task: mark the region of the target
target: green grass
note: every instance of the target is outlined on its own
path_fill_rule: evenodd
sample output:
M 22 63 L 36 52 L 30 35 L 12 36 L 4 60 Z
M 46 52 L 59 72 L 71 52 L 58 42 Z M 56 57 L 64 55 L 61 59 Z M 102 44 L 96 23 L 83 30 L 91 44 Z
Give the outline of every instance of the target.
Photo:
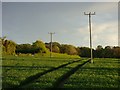
M 47 70 L 52 69 L 64 64 L 80 59 L 78 56 L 70 56 L 65 54 L 61 54 L 64 55 L 61 57 L 59 56 L 60 54 L 55 57 L 50 58 L 49 56 L 40 56 L 38 53 L 37 55 L 31 56 L 24 55 L 18 56 L 3 56 L 2 59 L 2 67 L 3 65 L 2 72 L 2 78 L 3 88 L 7 87 L 11 87 L 11 85 L 18 85 L 27 78 L 41 72 L 41 73 L 46 71 Z M 68 78 L 64 84 L 64 88 L 117 88 L 119 84 L 119 79 L 118 81 L 119 75 L 118 73 L 120 69 L 119 67 L 120 59 L 107 59 L 103 58 L 101 59 L 94 59 L 94 63 L 89 63 L 85 64 L 82 68 L 80 68 L 73 74 Z M 87 60 L 87 58 L 80 62 L 76 62 L 71 64 L 69 64 L 66 66 L 58 69 L 51 72 L 49 72 L 44 75 L 40 77 L 36 80 L 22 87 L 27 88 L 51 88 L 58 78 L 59 78 L 73 68 Z
M 67 80 L 64 85 L 65 88 L 118 88 L 119 83 L 118 79 L 119 77 L 118 72 L 119 68 L 118 64 L 120 64 L 117 62 L 120 62 L 120 60 L 116 59 L 94 59 L 94 63 L 93 64 L 89 63 L 88 63 L 80 69 Z
M 52 87 L 52 85 L 57 79 L 58 78 L 64 74 L 65 72 L 69 71 L 69 68 L 60 68 L 60 69 L 46 74 L 44 75 L 34 82 L 30 84 L 23 88 L 29 88 L 27 87 L 31 88 L 33 87 L 36 88 L 48 88 Z
M 76 62 L 68 65 L 64 67 L 54 71 L 46 74 L 41 77 L 34 82 L 24 87 L 25 88 L 29 88 L 27 87 L 32 88 L 34 88 L 32 87 L 37 88 L 49 88 L 53 87 L 53 85 L 57 79 L 70 70 L 79 64 L 80 64 L 87 60 L 86 58 L 85 60 L 83 60 L 80 62 Z
M 66 59 L 71 58 L 80 58 L 80 56 L 76 55 L 69 55 L 65 53 L 64 54 L 60 53 L 56 53 L 52 52 L 51 57 L 54 58 L 68 58 Z M 43 57 L 41 58 L 46 57 L 44 58 L 49 57 L 50 57 L 50 52 L 46 52 L 48 53 L 41 53 L 43 54 L 40 53 L 34 54 L 34 57 Z M 23 57 L 27 56 L 25 57 L 31 56 L 32 58 L 32 54 L 21 54 L 18 56 L 25 56 Z M 8 57 L 9 57 L 9 56 L 8 55 Z
M 2 77 L 3 75 L 2 80 L 3 80 L 2 84 L 3 82 L 3 87 L 10 87 L 12 85 L 19 85 L 22 80 L 23 82 L 26 78 L 41 72 L 43 72 L 49 69 L 57 67 L 61 65 L 69 62 L 74 60 L 74 59 L 68 56 L 64 59 L 64 58 L 51 57 L 53 58 L 48 57 L 34 56 L 35 57 L 31 56 L 17 56 L 19 57 L 13 56 L 4 56 L 2 62 L 2 67 L 3 65 L 2 72 Z

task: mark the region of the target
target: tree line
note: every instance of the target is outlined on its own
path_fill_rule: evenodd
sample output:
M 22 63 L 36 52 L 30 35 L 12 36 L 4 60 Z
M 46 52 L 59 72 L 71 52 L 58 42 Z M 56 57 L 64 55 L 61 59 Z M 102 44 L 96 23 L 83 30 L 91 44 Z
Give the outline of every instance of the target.
M 107 46 L 104 48 L 100 45 L 98 45 L 97 48 L 92 50 L 93 52 L 93 58 L 120 58 L 120 47 L 118 46 L 110 47 L 112 46 Z M 78 47 L 79 49 L 78 48 L 79 52 L 79 56 L 84 57 L 90 57 L 90 48 L 86 47 Z
M 2 50 L 2 54 L 14 55 L 22 53 L 25 54 L 32 54 L 41 53 L 41 54 L 50 52 L 51 42 L 47 43 L 42 42 L 41 40 L 37 40 L 31 44 L 27 43 L 28 44 L 17 44 L 13 41 L 11 40 L 7 40 L 6 37 L 2 37 L 4 38 L 0 38 L 0 41 L 1 45 L 0 43 Z M 88 47 L 76 47 L 72 45 L 65 44 L 61 44 L 57 42 L 52 42 L 52 52 L 59 53 L 65 53 L 69 55 L 79 55 L 81 57 L 90 57 L 90 48 Z M 96 49 L 93 49 L 93 57 L 96 58 L 120 58 L 120 47 L 116 46 L 112 47 L 111 46 L 107 46 L 104 48 L 100 45 L 98 45 Z

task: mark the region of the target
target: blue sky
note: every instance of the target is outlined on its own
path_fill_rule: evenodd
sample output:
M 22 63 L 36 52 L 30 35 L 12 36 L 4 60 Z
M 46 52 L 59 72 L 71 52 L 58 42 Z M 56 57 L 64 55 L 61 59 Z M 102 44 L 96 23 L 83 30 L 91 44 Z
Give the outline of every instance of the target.
M 107 45 L 111 46 L 115 46 L 118 45 L 118 3 L 116 2 L 88 2 L 38 2 L 3 2 L 2 5 L 2 36 L 7 36 L 7 38 L 14 41 L 19 44 L 24 43 L 32 43 L 36 41 L 37 40 L 41 40 L 45 42 L 49 42 L 50 40 L 50 36 L 47 32 L 56 32 L 53 36 L 53 40 L 62 44 L 71 44 L 77 46 L 89 46 L 89 39 L 88 20 L 88 16 L 84 15 L 84 12 L 96 12 L 96 15 L 92 16 L 92 31 L 93 45 L 94 49 L 97 45 L 107 46 Z

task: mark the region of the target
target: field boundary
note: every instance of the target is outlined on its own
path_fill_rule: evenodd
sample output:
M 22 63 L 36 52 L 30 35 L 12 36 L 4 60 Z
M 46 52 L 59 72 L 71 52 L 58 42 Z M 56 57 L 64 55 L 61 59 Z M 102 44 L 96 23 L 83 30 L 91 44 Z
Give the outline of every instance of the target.
M 55 83 L 53 83 L 53 85 L 52 89 L 59 88 L 63 88 L 65 81 L 73 74 L 81 67 L 87 63 L 91 61 L 90 60 L 89 58 L 88 60 L 84 62 L 81 64 L 80 64 L 73 68 L 71 70 L 64 74 L 60 77 L 57 79 Z

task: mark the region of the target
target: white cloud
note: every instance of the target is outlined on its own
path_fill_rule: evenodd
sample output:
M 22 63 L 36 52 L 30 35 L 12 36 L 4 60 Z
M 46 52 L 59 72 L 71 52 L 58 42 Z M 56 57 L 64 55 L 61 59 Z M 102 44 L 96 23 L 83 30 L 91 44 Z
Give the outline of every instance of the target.
M 118 22 L 113 21 L 115 22 L 110 21 L 112 22 L 100 23 L 102 24 L 95 24 L 95 22 L 92 26 L 93 30 L 92 28 L 92 33 L 94 34 L 107 33 L 105 34 L 109 33 L 108 34 L 112 33 L 112 34 L 116 32 L 117 35 L 118 27 Z
M 104 46 L 108 45 L 113 46 L 118 44 L 118 26 L 117 22 L 106 22 L 108 23 L 94 24 L 92 25 L 93 29 L 92 27 L 92 40 L 95 47 L 100 44 Z M 84 26 L 82 27 L 77 30 L 79 34 L 84 38 L 81 39 L 87 42 L 88 42 L 89 38 L 89 33 L 88 26 Z

